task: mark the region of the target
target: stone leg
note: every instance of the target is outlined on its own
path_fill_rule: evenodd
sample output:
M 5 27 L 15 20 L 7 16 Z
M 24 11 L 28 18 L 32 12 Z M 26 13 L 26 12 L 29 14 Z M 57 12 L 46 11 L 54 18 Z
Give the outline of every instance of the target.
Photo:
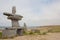
M 10 30 L 12 29 L 6 29 L 2 31 L 2 36 L 3 38 L 7 38 L 16 36 L 16 30 L 14 29 Z

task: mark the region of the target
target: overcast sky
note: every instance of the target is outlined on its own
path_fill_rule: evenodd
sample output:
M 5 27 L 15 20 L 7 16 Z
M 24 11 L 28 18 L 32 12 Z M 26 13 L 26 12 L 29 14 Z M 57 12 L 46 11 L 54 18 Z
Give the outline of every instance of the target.
M 24 16 L 22 17 L 24 18 L 20 21 L 19 22 L 22 27 L 24 23 L 24 21 L 27 25 L 28 26 L 36 26 L 49 25 L 60 25 L 60 0 L 0 0 L 0 26 L 11 26 L 11 21 L 7 19 L 7 16 L 3 15 L 3 11 L 4 12 L 12 13 L 12 7 L 15 6 L 16 6 L 16 14 Z

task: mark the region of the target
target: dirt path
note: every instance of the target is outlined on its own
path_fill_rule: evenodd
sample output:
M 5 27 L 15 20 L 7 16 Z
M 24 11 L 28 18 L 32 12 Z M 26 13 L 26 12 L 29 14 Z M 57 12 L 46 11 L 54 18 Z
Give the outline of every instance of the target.
M 48 40 L 60 40 L 60 33 L 50 33 L 52 34 L 48 34 L 45 38 Z
M 46 35 L 32 35 L 22 36 L 16 37 L 13 39 L 0 39 L 1 40 L 60 40 L 60 33 L 49 33 Z

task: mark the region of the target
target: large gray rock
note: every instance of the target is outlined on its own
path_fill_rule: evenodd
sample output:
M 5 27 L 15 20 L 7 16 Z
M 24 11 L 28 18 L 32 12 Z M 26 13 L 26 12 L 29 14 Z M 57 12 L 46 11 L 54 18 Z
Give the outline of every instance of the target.
M 16 29 L 6 29 L 2 31 L 2 35 L 3 39 L 5 37 L 9 38 L 7 37 L 12 37 L 16 36 Z

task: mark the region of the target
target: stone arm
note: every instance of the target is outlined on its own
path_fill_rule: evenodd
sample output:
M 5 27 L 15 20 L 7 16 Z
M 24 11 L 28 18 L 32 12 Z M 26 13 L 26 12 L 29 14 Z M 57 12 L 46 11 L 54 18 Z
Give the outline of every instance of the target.
M 5 12 L 3 14 L 7 16 L 13 16 L 13 14 Z

